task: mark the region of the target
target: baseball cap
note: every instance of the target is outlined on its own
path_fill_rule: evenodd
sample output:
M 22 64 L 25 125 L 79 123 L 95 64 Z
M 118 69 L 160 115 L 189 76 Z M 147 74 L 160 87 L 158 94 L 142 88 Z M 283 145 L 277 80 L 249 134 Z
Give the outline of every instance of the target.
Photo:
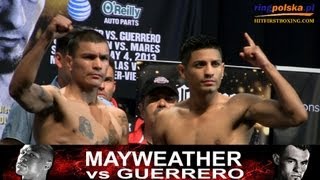
M 140 98 L 142 98 L 147 95 L 154 90 L 158 88 L 167 88 L 171 90 L 174 94 L 178 96 L 179 94 L 175 83 L 167 78 L 163 76 L 159 75 L 160 76 L 153 76 L 147 79 L 143 85 L 142 86 L 140 93 Z

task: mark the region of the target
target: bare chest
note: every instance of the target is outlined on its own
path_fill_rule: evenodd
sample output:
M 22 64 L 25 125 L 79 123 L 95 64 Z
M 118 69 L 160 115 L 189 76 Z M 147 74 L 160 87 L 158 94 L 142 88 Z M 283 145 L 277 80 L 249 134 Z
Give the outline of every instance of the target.
M 217 109 L 212 109 L 200 115 L 192 113 L 188 113 L 176 116 L 176 120 L 172 120 L 176 122 L 176 126 L 174 131 L 168 131 L 168 141 L 174 144 L 241 144 L 246 143 L 247 139 L 247 135 L 248 127 L 241 118 L 241 111 L 231 111 L 225 108 L 215 108 Z
M 111 117 L 105 109 L 102 109 L 96 106 L 91 106 L 77 102 L 70 102 L 65 101 L 64 103 L 58 104 L 55 107 L 52 113 L 48 116 L 46 116 L 44 121 L 38 121 L 38 128 L 42 135 L 42 137 L 47 137 L 50 139 L 57 141 L 57 144 L 63 144 L 67 143 L 76 144 L 119 144 L 119 137 L 110 119 Z

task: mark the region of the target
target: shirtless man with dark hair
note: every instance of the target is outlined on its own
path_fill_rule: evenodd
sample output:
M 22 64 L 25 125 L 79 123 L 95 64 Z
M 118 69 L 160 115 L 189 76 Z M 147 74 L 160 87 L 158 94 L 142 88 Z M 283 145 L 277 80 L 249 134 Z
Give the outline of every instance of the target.
M 105 72 L 109 65 L 109 48 L 105 38 L 100 34 L 93 30 L 83 30 L 74 32 L 73 38 L 69 41 L 68 46 L 66 59 L 67 67 L 71 73 L 71 80 L 69 84 L 63 88 L 59 89 L 51 85 L 41 86 L 34 83 L 41 60 L 47 48 L 54 39 L 62 36 L 68 32 L 72 34 L 72 22 L 64 16 L 58 15 L 52 19 L 52 20 L 43 34 L 32 49 L 25 55 L 16 70 L 10 84 L 9 90 L 12 97 L 27 110 L 36 114 L 34 122 L 34 131 L 36 142 L 42 144 L 127 144 L 128 138 L 128 122 L 125 113 L 121 110 L 112 106 L 108 107 L 97 99 L 98 88 L 105 78 Z
M 224 66 L 221 49 L 214 39 L 203 35 L 192 37 L 185 42 L 181 48 L 180 57 L 182 64 L 178 65 L 178 70 L 182 78 L 185 79 L 190 89 L 190 98 L 177 104 L 171 108 L 165 109 L 158 114 L 154 128 L 153 142 L 156 144 L 248 144 L 252 133 L 254 124 L 257 123 L 269 127 L 284 127 L 297 126 L 306 121 L 308 117 L 307 113 L 299 97 L 293 88 L 281 75 L 259 47 L 254 42 L 246 32 L 244 36 L 248 44 L 239 55 L 253 65 L 262 69 L 272 84 L 280 100 L 265 99 L 251 94 L 241 93 L 231 97 L 222 95 L 218 90 L 222 81 L 224 72 Z

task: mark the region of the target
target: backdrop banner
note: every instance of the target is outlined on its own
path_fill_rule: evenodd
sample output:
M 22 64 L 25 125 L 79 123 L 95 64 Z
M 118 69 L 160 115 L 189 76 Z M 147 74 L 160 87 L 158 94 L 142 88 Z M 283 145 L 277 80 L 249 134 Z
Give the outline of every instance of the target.
M 289 82 L 295 89 L 302 100 L 306 109 L 308 112 L 308 121 L 300 126 L 283 129 L 274 129 L 273 134 L 273 144 L 320 144 L 320 81 L 320 69 L 310 68 L 303 68 L 283 67 L 281 66 L 277 68 L 281 71 L 281 73 Z

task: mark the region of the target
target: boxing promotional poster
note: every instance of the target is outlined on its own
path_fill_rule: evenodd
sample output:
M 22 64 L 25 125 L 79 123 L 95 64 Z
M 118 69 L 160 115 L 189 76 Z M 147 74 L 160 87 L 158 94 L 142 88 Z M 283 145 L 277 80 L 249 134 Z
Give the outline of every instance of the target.
M 53 146 L 54 152 L 53 164 L 48 172 L 47 179 L 168 179 L 172 180 L 177 179 L 220 179 L 248 179 L 263 180 L 272 179 L 276 174 L 277 165 L 272 156 L 280 149 L 285 146 L 214 146 L 145 146 L 131 145 L 118 147 L 106 146 Z M 21 146 L 2 147 L 0 152 L 8 155 L 1 160 L 1 171 L 3 179 L 19 179 L 17 172 Z M 304 172 L 300 171 L 296 176 L 305 179 L 309 179 L 317 172 L 316 164 L 320 159 L 318 146 L 310 146 L 310 155 L 307 159 L 307 167 Z M 23 162 L 27 168 L 32 169 L 32 165 L 27 162 Z M 299 156 L 293 156 L 293 162 Z

